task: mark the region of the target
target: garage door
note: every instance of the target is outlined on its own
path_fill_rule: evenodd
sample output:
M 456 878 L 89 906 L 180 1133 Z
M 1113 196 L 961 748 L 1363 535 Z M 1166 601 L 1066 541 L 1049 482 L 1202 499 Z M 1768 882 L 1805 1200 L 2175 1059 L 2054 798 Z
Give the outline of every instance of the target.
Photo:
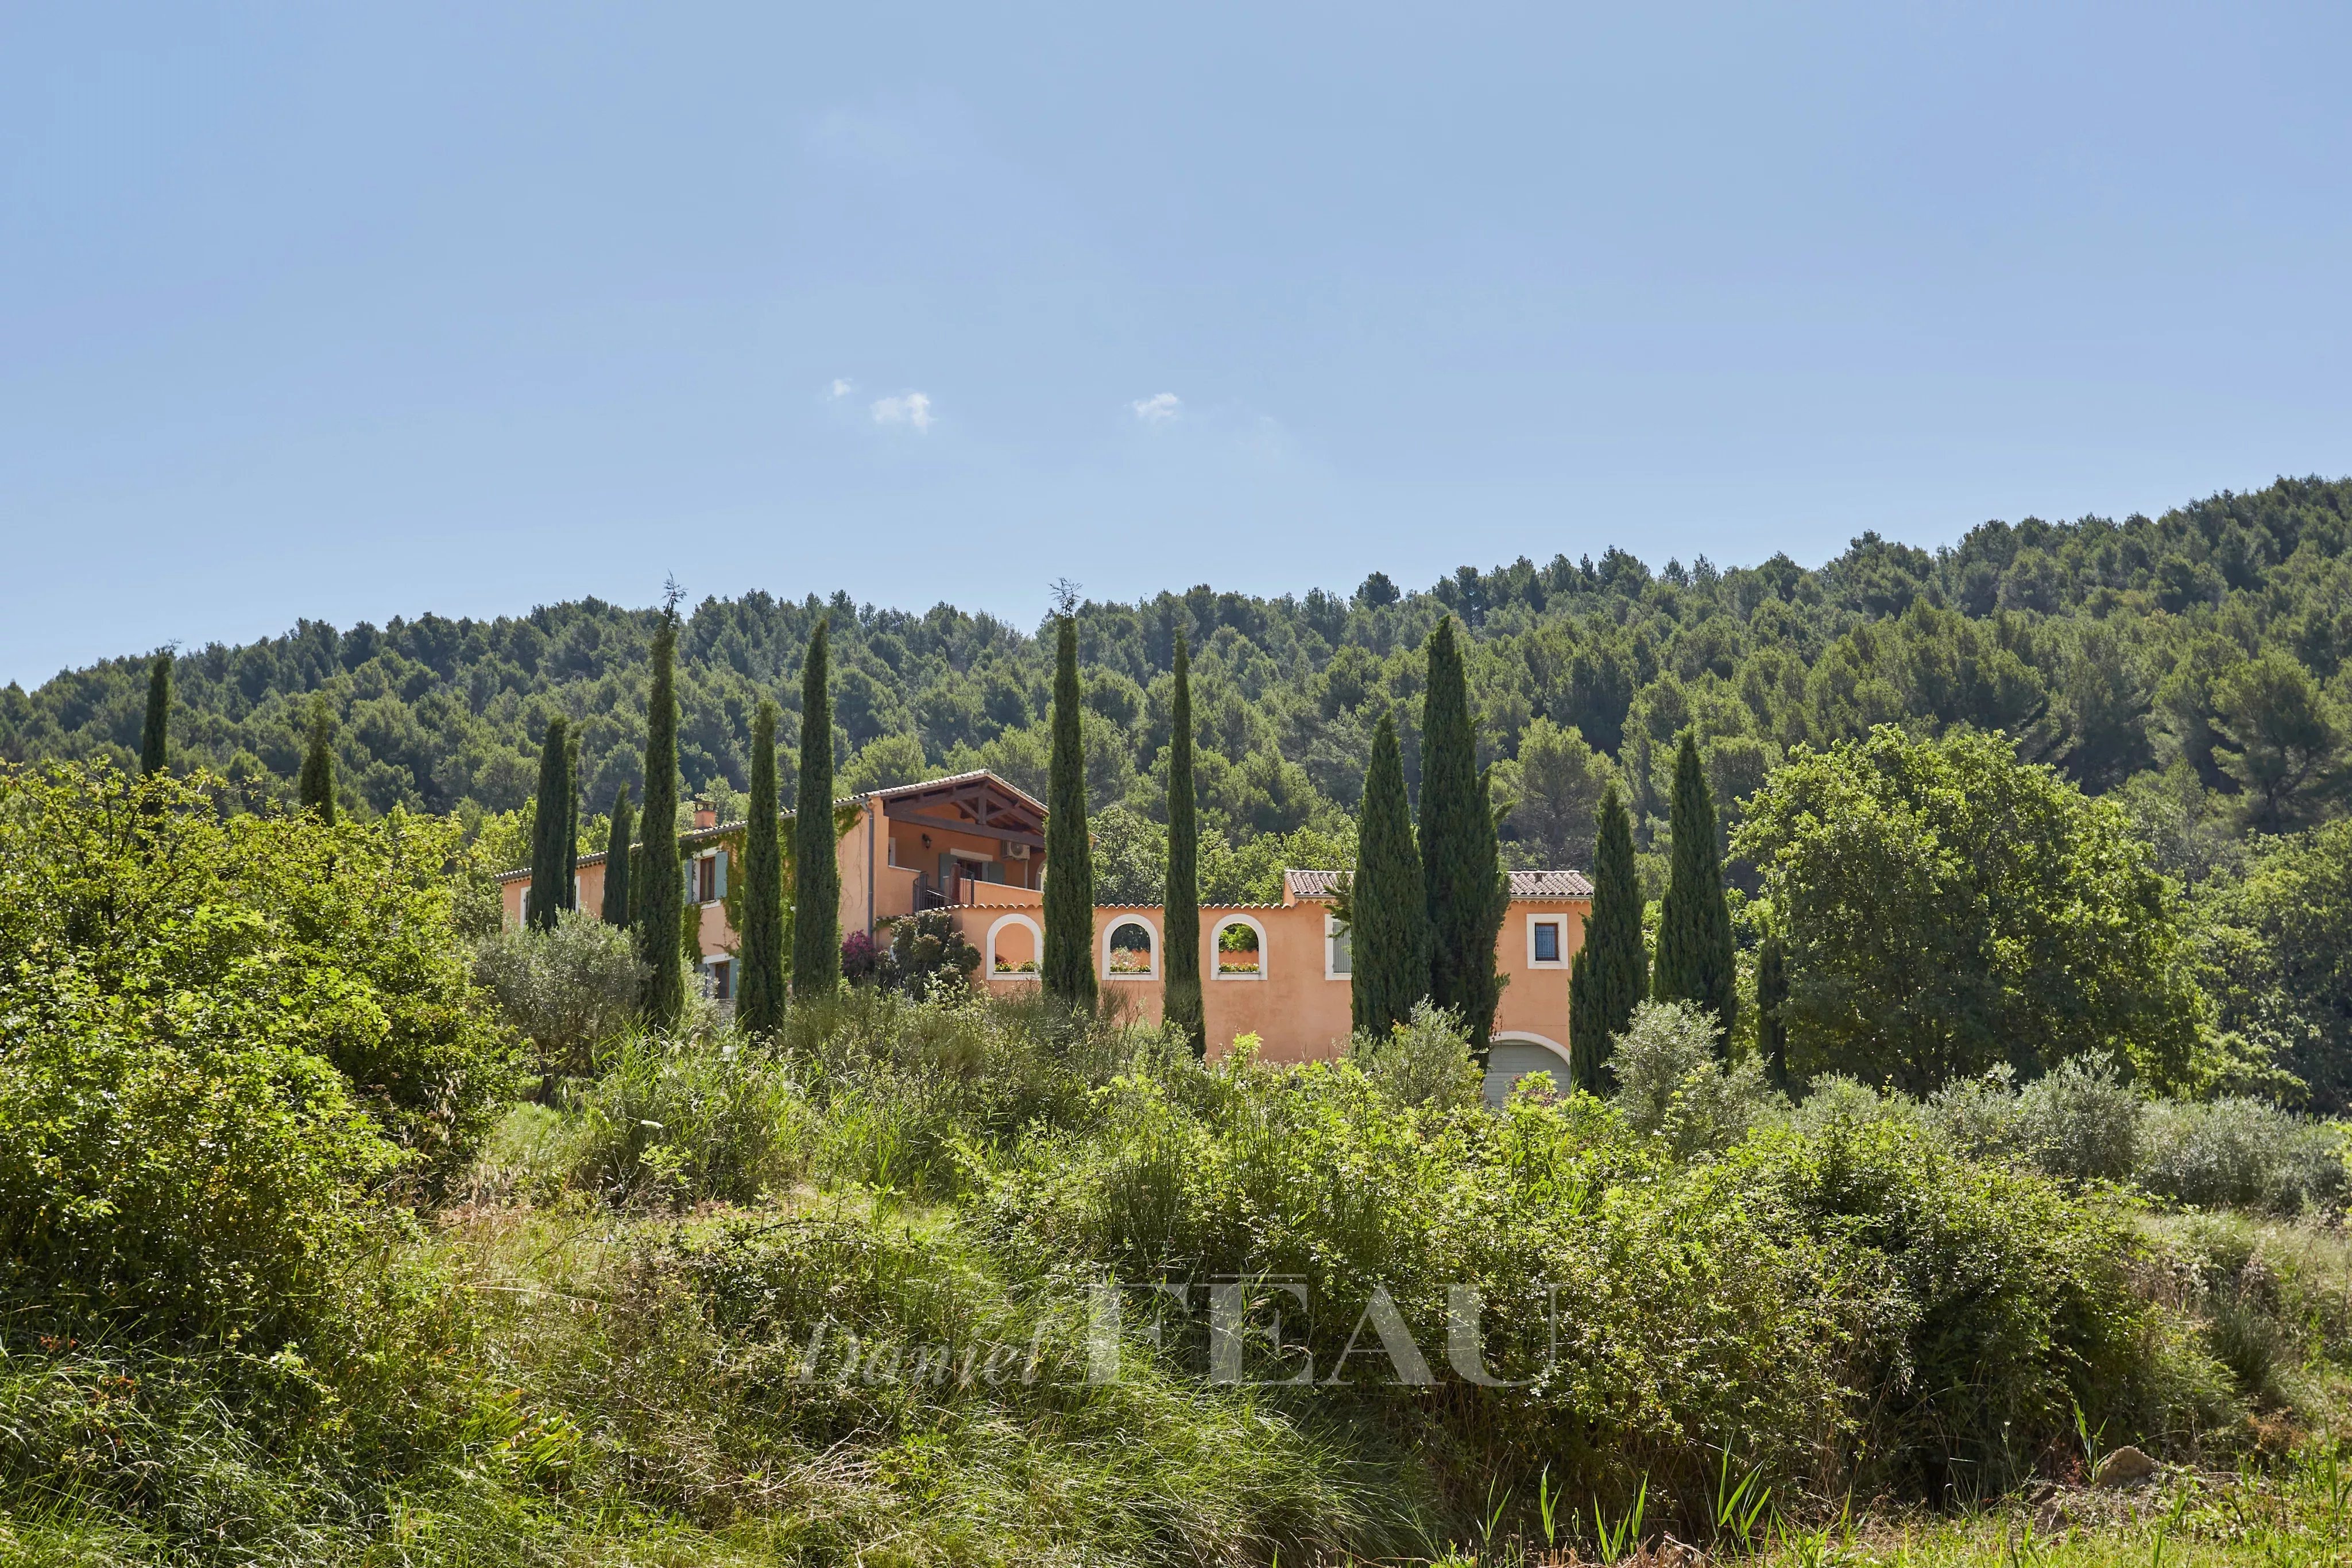
M 1535 1072 L 1549 1072 L 1555 1089 L 1563 1094 L 1570 1088 L 1567 1065 L 1560 1055 L 1543 1044 L 1526 1040 L 1498 1039 L 1491 1041 L 1484 1090 L 1487 1104 L 1498 1107 L 1507 1101 L 1512 1089 L 1521 1077 Z

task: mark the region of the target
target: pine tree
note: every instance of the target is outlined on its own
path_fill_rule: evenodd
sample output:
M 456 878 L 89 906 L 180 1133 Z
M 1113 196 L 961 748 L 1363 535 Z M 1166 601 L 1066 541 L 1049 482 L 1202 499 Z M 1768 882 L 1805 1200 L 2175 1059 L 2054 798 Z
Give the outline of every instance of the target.
M 629 883 L 633 828 L 631 801 L 628 786 L 625 781 L 616 791 L 611 816 L 611 824 L 604 861 L 604 876 L 600 914 L 605 923 L 617 925 L 630 925 Z
M 1581 946 L 1576 954 L 1571 976 L 1570 1043 L 1576 1087 L 1598 1096 L 1612 1087 L 1607 1066 L 1614 1037 L 1629 1028 L 1634 1009 L 1647 992 L 1649 966 L 1642 932 L 1643 901 L 1635 866 L 1630 815 L 1614 781 L 1604 789 L 1593 856 L 1593 896 Z
M 336 821 L 334 765 L 332 745 L 334 727 L 324 693 L 313 695 L 308 747 L 298 779 L 298 798 L 301 808 L 315 812 L 323 822 L 331 826 Z
M 1678 753 L 1671 810 L 1672 854 L 1669 884 L 1662 907 L 1652 991 L 1654 1000 L 1689 1000 L 1713 1013 L 1727 1042 L 1736 1016 L 1736 964 L 1728 908 L 1722 878 L 1715 809 L 1692 732 L 1685 728 Z
M 643 984 L 643 1010 L 647 1020 L 658 1029 L 675 1025 L 685 1006 L 685 978 L 679 956 L 685 904 L 677 819 L 679 785 L 677 755 L 675 664 L 678 622 L 674 604 L 667 605 L 655 635 L 648 706 L 639 858 L 631 878 L 638 957 L 650 970 Z
M 1757 976 L 1758 1032 L 1759 1051 L 1772 1084 L 1785 1091 L 1790 1086 L 1787 1058 L 1787 1029 L 1781 1009 L 1789 997 L 1785 944 L 1777 931 L 1769 933 L 1759 947 Z
M 821 621 L 813 635 L 803 670 L 802 727 L 796 800 L 793 919 L 790 982 L 793 998 L 803 1000 L 834 995 L 841 977 L 840 883 L 834 824 L 834 764 L 829 680 L 829 622 Z
M 1414 1004 L 1429 995 L 1430 968 L 1428 916 L 1420 852 L 1415 843 L 1393 715 L 1382 713 L 1373 737 L 1359 821 L 1359 852 L 1348 895 L 1351 967 L 1352 1027 L 1381 1040 L 1407 1019 Z
M 558 716 L 551 719 L 542 747 L 533 819 L 531 878 L 525 898 L 525 924 L 541 931 L 553 931 L 564 900 L 559 880 L 563 857 L 561 839 L 568 826 L 567 719 Z
M 741 893 L 740 969 L 736 1018 L 744 1030 L 757 1037 L 772 1032 L 782 1021 L 785 994 L 780 810 L 775 755 L 778 710 L 773 701 L 762 701 L 754 719 Z
M 156 655 L 152 664 L 141 747 L 141 775 L 152 776 L 164 771 L 168 764 L 168 737 L 173 664 L 173 655 L 168 651 Z
M 1075 620 L 1066 613 L 1059 618 L 1049 769 L 1046 866 L 1043 894 L 1045 941 L 1040 979 L 1045 992 L 1073 1008 L 1092 1010 L 1097 996 L 1094 965 L 1093 881 L 1087 815 L 1086 781 Z
M 1465 670 L 1451 616 L 1442 619 L 1429 639 L 1419 818 L 1430 943 L 1429 998 L 1463 1019 L 1475 1058 L 1484 1062 L 1500 989 L 1496 947 L 1508 898 L 1486 779 L 1477 765 Z
M 1169 853 L 1163 911 L 1164 1019 L 1185 1033 L 1196 1059 L 1205 1056 L 1204 1010 L 1201 971 L 1197 863 L 1198 843 L 1193 771 L 1193 743 L 1187 644 L 1180 632 L 1175 640 L 1168 802 Z

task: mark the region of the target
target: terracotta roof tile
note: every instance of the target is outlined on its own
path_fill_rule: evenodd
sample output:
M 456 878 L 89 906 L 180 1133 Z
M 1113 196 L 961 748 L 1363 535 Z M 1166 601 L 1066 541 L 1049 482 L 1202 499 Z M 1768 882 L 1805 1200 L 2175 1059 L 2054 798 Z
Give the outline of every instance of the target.
M 1580 899 L 1592 897 L 1592 884 L 1583 873 L 1571 869 L 1557 870 L 1517 871 L 1509 873 L 1511 897 L 1523 899 Z
M 1592 886 L 1583 873 L 1570 869 L 1509 872 L 1510 896 L 1516 899 L 1581 899 L 1592 896 Z M 1330 870 L 1293 868 L 1286 870 L 1286 885 L 1295 899 L 1328 899 L 1334 897 L 1346 873 Z

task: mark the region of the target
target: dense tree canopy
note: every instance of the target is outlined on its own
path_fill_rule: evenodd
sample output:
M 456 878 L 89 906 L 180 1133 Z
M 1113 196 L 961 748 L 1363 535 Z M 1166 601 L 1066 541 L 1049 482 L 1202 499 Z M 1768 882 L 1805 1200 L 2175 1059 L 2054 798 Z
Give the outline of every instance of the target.
M 1077 605 L 1091 801 L 1163 818 L 1172 652 L 1180 631 L 1192 643 L 1202 825 L 1236 844 L 1352 810 L 1378 713 L 1400 714 L 1408 781 L 1417 791 L 1423 643 L 1440 614 L 1460 619 L 1482 756 L 1519 804 L 1506 830 L 1519 864 L 1576 851 L 1597 765 L 1619 769 L 1644 845 L 1664 819 L 1679 731 L 1695 727 L 1717 802 L 1731 812 L 1789 746 L 1861 737 L 1875 722 L 2003 728 L 2094 792 L 2184 756 L 2207 789 L 2287 827 L 2339 813 L 2347 655 L 2352 653 L 2352 481 L 2302 480 L 2204 500 L 2155 518 L 1985 524 L 1937 554 L 1868 535 L 1817 570 L 1779 556 L 1751 568 L 1646 564 L 1623 551 L 1460 571 L 1420 592 L 1386 585 L 1268 600 L 1201 587 L 1135 602 Z M 640 794 L 647 654 L 661 613 L 587 600 L 486 622 L 423 617 L 342 630 L 310 621 L 273 640 L 187 651 L 174 665 L 174 756 L 228 776 L 247 800 L 292 800 L 311 692 L 324 693 L 336 718 L 337 789 L 344 809 L 500 811 L 525 806 L 548 719 L 564 714 L 582 736 L 583 791 L 601 806 L 625 779 Z M 762 695 L 784 709 L 782 747 L 798 749 L 800 664 L 817 620 L 832 620 L 836 762 L 888 742 L 902 767 L 992 766 L 1042 795 L 1051 641 L 945 604 L 919 612 L 751 592 L 696 606 L 678 635 L 679 758 L 687 791 L 737 795 L 748 788 L 751 722 Z M 0 758 L 137 758 L 152 661 L 141 655 L 63 674 L 34 691 L 0 686 Z M 1598 758 L 1563 752 L 1570 731 Z
M 1835 1071 L 1919 1093 L 2006 1063 L 2030 1077 L 2068 1057 L 2105 1051 L 2159 1083 L 2187 1079 L 2202 1019 L 2178 913 L 2147 846 L 2133 837 L 2122 809 L 2090 800 L 2049 767 L 2019 763 L 2003 739 L 1970 731 L 1926 741 L 1885 725 L 1863 740 L 1795 753 L 1752 800 L 1736 842 L 1763 870 L 1763 886 L 1786 951 L 1788 991 L 1778 1010 L 1792 1067 L 1801 1071 Z

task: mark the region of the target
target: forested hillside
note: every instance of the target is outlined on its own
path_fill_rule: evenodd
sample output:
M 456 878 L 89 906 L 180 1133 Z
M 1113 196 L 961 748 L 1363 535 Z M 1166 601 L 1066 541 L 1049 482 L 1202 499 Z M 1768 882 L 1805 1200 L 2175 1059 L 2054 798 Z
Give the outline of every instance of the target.
M 1065 828 L 1074 720 L 1088 743 L 1097 895 L 1160 897 L 1173 647 L 1192 643 L 1205 897 L 1270 894 L 1280 864 L 1347 862 L 1370 729 L 1380 737 L 1360 903 L 1420 901 L 1427 944 L 1353 926 L 1352 976 L 1386 975 L 1411 1009 L 1319 1061 L 1282 1062 L 1095 999 L 1084 896 L 1035 988 L 976 988 L 981 956 L 934 915 L 836 944 L 837 889 L 743 853 L 793 987 L 766 1018 L 682 985 L 680 883 L 647 874 L 627 924 L 549 906 L 509 925 L 485 873 L 572 831 L 562 716 L 583 731 L 593 806 L 654 765 L 651 815 L 670 813 L 672 727 L 691 784 L 737 800 L 751 727 L 828 691 L 847 787 L 981 763 L 1045 791 L 1046 648 L 992 620 L 715 598 L 678 623 L 589 602 L 509 621 L 326 629 L 179 662 L 128 660 L 4 696 L 0 872 L 0 1563 L 1422 1563 L 1514 1568 L 1690 1561 L 1770 1563 L 2344 1563 L 2352 1381 L 2351 1122 L 2310 1115 L 2352 1107 L 2351 484 L 2311 480 L 2121 523 L 1988 525 L 1939 556 L 1867 538 L 1822 570 L 1575 560 L 1269 602 L 1210 591 L 1082 608 L 1054 656 Z M 1537 1074 L 1490 1105 L 1468 967 L 1434 957 L 1498 878 L 1472 760 L 1472 705 L 1520 861 L 1582 862 L 1605 820 L 1594 931 L 1570 977 L 1574 1089 Z M 1429 760 L 1418 828 L 1438 873 L 1422 894 L 1391 716 Z M 1085 839 L 1061 834 L 1046 887 L 1071 890 Z M 833 679 L 804 640 L 830 609 Z
M 1377 572 L 1352 592 L 1260 599 L 1202 586 L 1133 604 L 1087 602 L 1080 610 L 1094 802 L 1159 811 L 1171 647 L 1179 632 L 1192 643 L 1203 810 L 1235 844 L 1305 828 L 1344 829 L 1378 714 L 1394 709 L 1414 779 L 1422 645 L 1435 617 L 1454 612 L 1472 632 L 1471 676 L 1500 794 L 1517 801 L 1507 830 L 1522 863 L 1582 863 L 1600 772 L 1622 768 L 1647 841 L 1662 831 L 1671 741 L 1695 725 L 1720 801 L 1738 802 L 1792 746 L 1861 735 L 1874 722 L 2000 729 L 2095 794 L 2128 787 L 2163 800 L 2175 821 L 2174 870 L 2200 870 L 2215 852 L 2208 815 L 2226 830 L 2288 831 L 2338 811 L 2352 623 L 2352 481 L 2303 480 L 2196 502 L 2155 519 L 1990 522 L 1934 554 L 1867 534 L 1818 570 L 1777 555 L 1754 568 L 1670 561 L 1657 570 L 1622 550 L 1458 572 L 1422 591 L 1402 591 Z M 548 717 L 566 714 L 580 735 L 591 811 L 639 779 L 645 662 L 656 613 L 584 600 L 484 622 L 424 616 L 342 631 L 313 621 L 266 642 L 185 652 L 177 669 L 174 760 L 224 772 L 252 802 L 291 799 L 310 694 L 323 691 L 336 716 L 345 808 L 496 813 L 525 805 Z M 786 768 L 796 744 L 799 660 L 817 618 L 835 622 L 836 753 L 851 788 L 982 764 L 1042 790 L 1050 649 L 1031 632 L 944 604 L 920 612 L 752 592 L 698 603 L 681 644 L 682 764 L 688 788 L 729 795 L 744 788 L 751 717 L 763 695 L 784 706 Z M 0 694 L 0 758 L 134 757 L 147 676 L 142 657 L 131 656 Z

